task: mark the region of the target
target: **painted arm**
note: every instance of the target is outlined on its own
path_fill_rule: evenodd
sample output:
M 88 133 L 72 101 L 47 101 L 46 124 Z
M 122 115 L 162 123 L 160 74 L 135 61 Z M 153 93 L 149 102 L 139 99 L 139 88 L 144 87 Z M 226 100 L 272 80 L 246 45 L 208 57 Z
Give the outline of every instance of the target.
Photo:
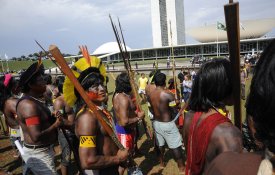
M 32 140 L 32 141 L 37 142 L 49 138 L 52 133 L 55 130 L 61 125 L 63 119 L 61 117 L 56 120 L 51 126 L 46 129 L 43 130 L 41 126 L 43 121 L 41 121 L 41 110 L 40 112 L 37 108 L 37 106 L 33 101 L 27 100 L 25 100 L 25 103 L 21 102 L 18 107 L 18 115 L 22 115 L 21 116 L 24 121 L 22 122 L 25 123 L 28 132 Z
M 82 169 L 100 169 L 120 164 L 126 160 L 128 155 L 128 151 L 126 150 L 119 150 L 116 155 L 112 156 L 100 155 L 98 155 L 97 151 L 97 147 L 101 147 L 104 145 L 98 145 L 96 136 L 101 134 L 97 133 L 100 132 L 99 129 L 98 123 L 95 117 L 89 112 L 85 112 L 79 116 L 76 125 L 76 133 L 79 137 L 80 139 L 79 151 L 79 155 Z

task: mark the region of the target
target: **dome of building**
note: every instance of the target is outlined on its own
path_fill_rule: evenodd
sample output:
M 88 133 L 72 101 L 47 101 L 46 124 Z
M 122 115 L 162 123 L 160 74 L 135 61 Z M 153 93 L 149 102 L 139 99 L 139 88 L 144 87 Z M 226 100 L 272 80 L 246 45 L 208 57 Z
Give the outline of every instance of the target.
M 119 47 L 117 43 L 118 42 L 109 42 L 105 43 L 100 46 L 96 49 L 95 50 L 92 54 L 95 55 L 101 55 L 105 54 L 112 53 L 120 52 Z M 130 51 L 131 49 L 130 47 L 126 46 L 127 51 Z
M 275 18 L 272 18 L 268 19 L 249 20 L 241 21 L 240 24 L 240 39 L 244 39 L 259 38 L 263 36 L 267 33 L 271 31 L 275 26 Z M 227 41 L 227 35 L 226 31 L 221 30 L 217 30 L 217 24 L 213 24 L 211 25 L 207 25 L 199 27 L 196 27 L 189 30 L 187 30 L 187 34 L 191 36 L 195 39 L 200 42 L 213 42 L 217 40 L 218 38 L 218 41 Z M 224 21 L 223 24 L 225 24 Z

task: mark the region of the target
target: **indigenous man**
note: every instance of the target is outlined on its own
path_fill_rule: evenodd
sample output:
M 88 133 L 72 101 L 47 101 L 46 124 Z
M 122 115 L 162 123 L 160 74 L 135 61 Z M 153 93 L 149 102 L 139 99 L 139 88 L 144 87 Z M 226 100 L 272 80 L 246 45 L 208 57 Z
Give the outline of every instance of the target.
M 131 93 L 132 89 L 130 83 L 127 73 L 121 73 L 116 79 L 116 88 L 113 99 L 113 105 L 114 111 L 116 118 L 116 129 L 118 137 L 120 141 L 125 148 L 129 149 L 131 155 L 135 154 L 134 153 L 135 143 L 136 131 L 136 127 L 139 121 L 141 121 L 144 117 L 144 112 L 142 111 L 136 110 L 136 107 L 131 98 Z M 120 167 L 120 174 L 123 175 L 124 171 L 124 168 Z
M 184 140 L 187 147 L 187 152 L 186 175 L 197 175 L 202 174 L 203 170 L 207 168 L 208 164 L 219 154 L 226 151 L 242 152 L 242 139 L 240 131 L 232 124 L 228 117 L 221 109 L 225 108 L 225 105 L 232 105 L 232 95 L 233 83 L 231 77 L 230 62 L 225 59 L 216 59 L 202 65 L 195 79 L 191 96 L 189 100 L 189 107 L 191 110 L 185 115 L 184 130 Z
M 166 75 L 162 73 L 155 74 L 155 81 L 156 89 L 150 93 L 149 98 L 150 103 L 153 110 L 154 118 L 153 125 L 155 132 L 157 143 L 161 153 L 159 156 L 161 166 L 164 166 L 163 157 L 165 149 L 164 146 L 166 141 L 169 148 L 172 149 L 175 158 L 179 168 L 180 172 L 183 173 L 184 169 L 183 157 L 182 152 L 182 139 L 177 127 L 173 119 L 172 112 L 174 108 L 170 106 L 174 106 L 180 102 L 175 100 L 175 96 L 167 90 L 165 89 L 166 83 Z
M 96 116 L 96 113 L 90 110 L 75 89 L 71 81 L 66 77 L 63 90 L 65 101 L 70 105 L 76 104 L 76 111 L 77 111 L 75 127 L 76 135 L 80 138 L 79 149 L 79 154 L 81 166 L 85 171 L 86 174 L 113 175 L 118 175 L 118 166 L 126 161 L 128 154 L 128 150 L 119 150 L 118 147 L 99 121 L 97 117 L 101 117 L 108 126 L 115 132 L 112 115 L 103 107 L 103 103 L 107 100 L 106 88 L 103 83 L 104 83 L 105 68 L 98 57 L 88 57 L 89 60 L 82 58 L 76 62 L 72 69 L 77 71 L 73 71 L 78 78 L 78 80 L 90 99 L 96 106 L 100 116 Z
M 21 75 L 19 84 L 22 89 L 24 95 L 18 102 L 16 107 L 18 118 L 19 123 L 23 131 L 24 137 L 24 145 L 23 150 L 24 152 L 23 159 L 26 163 L 24 169 L 23 174 L 26 174 L 27 167 L 35 174 L 51 175 L 56 173 L 54 162 L 54 154 L 53 145 L 57 139 L 57 129 L 62 123 L 63 119 L 57 115 L 58 118 L 54 121 L 49 110 L 46 106 L 43 100 L 43 94 L 46 89 L 46 83 L 43 78 L 44 70 L 43 66 L 41 61 L 31 65 L 25 72 Z
M 64 119 L 64 128 L 67 128 L 65 129 L 59 129 L 58 134 L 58 140 L 61 147 L 61 152 L 62 150 L 61 157 L 61 174 L 63 175 L 67 175 L 68 173 L 68 169 L 70 161 L 71 153 L 72 149 L 71 151 L 70 145 L 77 149 L 78 147 L 75 135 L 73 130 L 74 128 L 74 121 L 75 117 L 74 112 L 72 107 L 68 106 L 69 105 L 65 102 L 64 97 L 62 93 L 63 82 L 59 81 L 57 85 L 58 86 L 58 90 L 61 95 L 56 98 L 53 105 L 55 115 L 56 113 L 57 115 L 60 110 Z M 74 157 L 77 162 L 78 160 L 78 155 L 74 155 L 77 156 L 77 157 Z M 69 141 L 70 143 L 67 142 Z
M 139 85 L 139 88 L 138 93 L 139 93 L 141 97 L 143 102 L 145 102 L 145 89 L 148 82 L 147 76 L 146 78 L 144 73 L 141 73 L 141 76 L 138 81 Z

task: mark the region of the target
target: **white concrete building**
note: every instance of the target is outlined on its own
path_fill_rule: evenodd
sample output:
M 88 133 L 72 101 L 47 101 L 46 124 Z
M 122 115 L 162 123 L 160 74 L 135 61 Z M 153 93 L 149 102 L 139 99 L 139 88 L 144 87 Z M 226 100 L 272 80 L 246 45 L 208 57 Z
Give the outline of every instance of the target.
M 183 0 L 151 0 L 151 11 L 152 25 L 153 45 L 154 47 L 182 45 L 185 44 L 185 30 L 184 13 L 184 9 Z M 172 35 L 172 39 L 173 41 L 171 43 L 170 23 L 171 22 Z

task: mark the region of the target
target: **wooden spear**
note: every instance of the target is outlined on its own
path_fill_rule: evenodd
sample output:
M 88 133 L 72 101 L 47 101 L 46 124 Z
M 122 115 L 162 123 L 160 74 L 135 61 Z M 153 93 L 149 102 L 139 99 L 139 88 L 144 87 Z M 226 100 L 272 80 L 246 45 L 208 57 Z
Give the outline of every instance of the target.
M 240 37 L 239 16 L 239 3 L 237 2 L 233 3 L 233 0 L 229 0 L 229 4 L 226 4 L 224 7 L 226 25 L 227 29 L 227 33 L 229 52 L 230 57 L 231 67 L 233 73 L 232 78 L 233 76 L 233 88 L 234 108 L 234 122 L 237 127 L 241 130 L 242 124 L 241 106 L 240 89 Z
M 171 21 L 169 22 L 170 26 L 170 31 L 171 45 L 171 51 L 172 61 L 173 59 L 172 64 L 173 64 L 172 66 L 172 70 L 174 82 L 175 93 L 175 97 L 176 101 L 178 99 L 177 92 L 177 85 L 176 81 L 175 68 L 175 62 L 174 53 L 172 35 Z
M 142 109 L 140 103 L 140 99 L 137 91 L 135 82 L 134 77 L 133 71 L 131 69 L 131 65 L 129 59 L 129 54 L 128 54 L 125 42 L 122 31 L 121 26 L 119 21 L 119 25 L 121 34 L 121 39 L 120 37 L 117 29 L 112 20 L 111 15 L 109 15 L 109 16 L 114 33 L 119 47 L 120 51 L 124 64 L 126 70 L 129 77 L 130 84 L 134 95 L 136 100 L 137 109 L 140 110 Z M 152 133 L 146 123 L 145 119 L 143 119 L 142 122 L 147 138 L 152 139 Z M 122 37 L 122 42 L 121 40 Z M 124 52 L 123 50 L 124 48 Z

